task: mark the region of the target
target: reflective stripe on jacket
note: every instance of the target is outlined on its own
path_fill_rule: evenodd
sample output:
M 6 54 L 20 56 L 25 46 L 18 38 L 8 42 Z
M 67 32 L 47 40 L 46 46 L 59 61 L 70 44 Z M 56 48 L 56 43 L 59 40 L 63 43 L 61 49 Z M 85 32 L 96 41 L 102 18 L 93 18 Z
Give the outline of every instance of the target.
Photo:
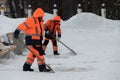
M 43 24 L 42 20 L 40 23 L 38 20 L 38 18 L 32 17 L 31 17 L 26 20 L 26 21 L 19 25 L 17 29 L 21 31 L 24 31 L 25 35 L 26 45 L 42 45 L 43 35 L 44 31 Z
M 18 26 L 18 30 L 21 30 L 19 31 L 24 30 L 25 35 L 28 36 L 39 36 L 43 35 L 43 30 L 44 32 L 43 27 L 43 22 L 41 22 L 39 23 L 38 19 L 33 17 L 28 18 L 25 22 L 24 22 Z
M 59 37 L 61 37 L 61 32 L 60 23 L 56 24 L 55 25 L 54 20 L 48 20 L 45 24 L 44 28 L 45 27 L 44 29 L 47 30 L 48 29 L 52 35 L 56 36 L 56 32 L 57 32 Z

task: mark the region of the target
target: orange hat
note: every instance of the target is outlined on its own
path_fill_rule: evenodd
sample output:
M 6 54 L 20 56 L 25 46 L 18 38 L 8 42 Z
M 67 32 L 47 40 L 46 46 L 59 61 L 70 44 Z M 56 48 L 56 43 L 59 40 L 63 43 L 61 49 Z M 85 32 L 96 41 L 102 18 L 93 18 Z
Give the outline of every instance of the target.
M 55 20 L 61 21 L 59 20 L 61 20 L 60 16 L 56 16 L 52 19 Z
M 33 16 L 36 17 L 43 17 L 44 15 L 44 11 L 40 8 L 38 8 L 34 11 Z

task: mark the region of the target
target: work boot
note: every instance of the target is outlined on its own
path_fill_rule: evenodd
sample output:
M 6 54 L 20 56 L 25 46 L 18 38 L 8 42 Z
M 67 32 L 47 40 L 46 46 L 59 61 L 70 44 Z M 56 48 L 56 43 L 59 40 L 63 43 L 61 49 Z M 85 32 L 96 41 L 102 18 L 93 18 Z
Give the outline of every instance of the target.
M 23 71 L 35 71 L 29 67 L 31 67 L 31 65 L 26 63 L 25 63 L 23 66 Z
M 54 55 L 61 55 L 57 52 L 59 51 L 54 51 Z
M 50 72 L 50 69 L 47 69 L 45 64 L 40 65 L 37 67 L 39 67 L 39 71 L 42 72 Z

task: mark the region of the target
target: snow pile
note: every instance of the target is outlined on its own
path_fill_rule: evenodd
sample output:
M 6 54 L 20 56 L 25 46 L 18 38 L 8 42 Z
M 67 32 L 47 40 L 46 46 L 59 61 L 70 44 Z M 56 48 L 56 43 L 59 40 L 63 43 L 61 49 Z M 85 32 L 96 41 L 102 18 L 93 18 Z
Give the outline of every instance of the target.
M 71 18 L 65 22 L 63 22 L 62 26 L 65 27 L 63 26 L 67 26 L 67 28 L 75 27 L 73 28 L 76 29 L 76 28 L 79 29 L 79 28 L 84 30 L 89 29 L 89 30 L 92 29 L 92 30 L 95 29 L 96 31 L 96 29 L 100 31 L 108 31 L 115 30 L 119 30 L 120 33 L 119 25 L 120 27 L 120 21 L 115 20 L 117 21 L 114 20 L 106 19 L 97 15 L 90 13 L 80 13 L 76 15 Z
M 9 32 L 13 32 L 15 30 L 19 23 L 23 22 L 24 19 L 25 21 L 25 18 L 19 19 L 14 19 L 10 18 L 0 15 L 0 35 L 4 35 Z

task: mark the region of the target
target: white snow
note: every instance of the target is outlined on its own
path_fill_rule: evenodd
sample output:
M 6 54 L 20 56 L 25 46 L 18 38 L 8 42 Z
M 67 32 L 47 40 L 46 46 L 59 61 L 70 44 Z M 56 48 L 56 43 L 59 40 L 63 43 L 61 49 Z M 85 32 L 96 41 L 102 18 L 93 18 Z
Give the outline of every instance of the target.
M 61 41 L 63 42 L 72 49 L 77 52 L 77 55 L 75 56 L 71 54 L 70 50 L 63 46 L 62 44 L 58 43 L 60 56 L 54 56 L 52 52 L 52 45 L 50 42 L 47 48 L 46 53 L 47 54 L 45 57 L 47 65 L 48 63 L 55 71 L 55 73 L 42 73 L 38 71 L 38 67 L 36 61 L 33 63 L 32 68 L 36 71 L 34 72 L 24 72 L 22 71 L 22 67 L 26 59 L 27 55 L 29 51 L 24 51 L 24 56 L 18 56 L 16 55 L 10 59 L 1 59 L 0 62 L 0 80 L 51 80 L 120 80 L 120 75 L 119 77 L 120 71 L 120 43 L 120 21 L 118 20 L 112 20 L 106 19 L 91 13 L 81 13 L 74 16 L 68 20 L 66 21 L 62 21 L 61 25 L 62 31 L 62 36 Z M 16 29 L 17 25 L 25 20 L 25 18 L 20 19 L 16 19 L 8 18 L 4 16 L 0 16 L 0 34 L 3 38 L 7 32 L 12 32 Z M 45 21 L 52 18 L 54 16 L 50 14 L 45 13 Z

